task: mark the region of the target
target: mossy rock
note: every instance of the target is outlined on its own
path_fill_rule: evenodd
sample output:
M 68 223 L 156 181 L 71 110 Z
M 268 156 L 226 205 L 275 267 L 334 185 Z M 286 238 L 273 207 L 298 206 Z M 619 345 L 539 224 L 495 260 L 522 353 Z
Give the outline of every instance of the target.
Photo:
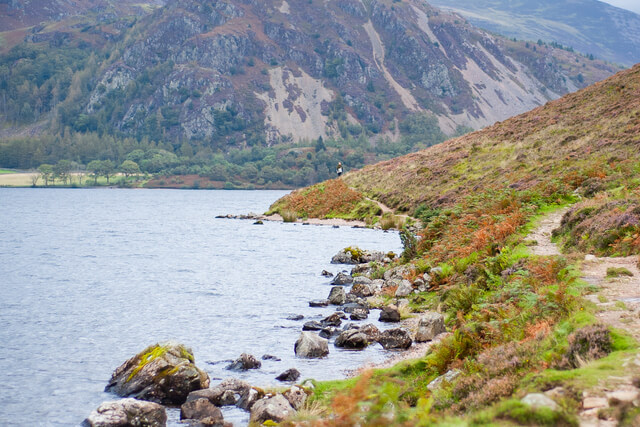
M 115 370 L 105 390 L 113 392 L 120 396 L 129 397 L 170 405 L 179 405 L 185 402 L 189 392 L 209 387 L 209 378 L 207 373 L 196 367 L 192 351 L 184 345 L 170 342 L 150 346 L 127 361 Z

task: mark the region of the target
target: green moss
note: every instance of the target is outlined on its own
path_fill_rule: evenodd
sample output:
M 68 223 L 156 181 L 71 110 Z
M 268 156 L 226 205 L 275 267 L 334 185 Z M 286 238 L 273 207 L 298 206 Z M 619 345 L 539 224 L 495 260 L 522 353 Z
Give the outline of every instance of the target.
M 609 278 L 614 278 L 622 276 L 629 276 L 629 277 L 633 276 L 633 273 L 627 269 L 623 267 L 609 267 L 608 269 L 607 267 L 607 272 L 606 277 Z
M 151 346 L 144 350 L 139 357 L 139 362 L 135 369 L 132 371 L 127 380 L 127 382 L 129 381 L 149 363 L 158 358 L 163 356 L 167 352 L 167 348 L 160 345 L 156 344 L 157 345 Z
M 508 400 L 500 403 L 490 410 L 480 414 L 473 418 L 471 424 L 474 425 L 483 425 L 500 420 L 505 420 L 512 421 L 520 425 L 545 426 L 577 426 L 578 422 L 574 417 L 558 411 L 554 411 L 548 408 L 534 408 L 517 400 Z

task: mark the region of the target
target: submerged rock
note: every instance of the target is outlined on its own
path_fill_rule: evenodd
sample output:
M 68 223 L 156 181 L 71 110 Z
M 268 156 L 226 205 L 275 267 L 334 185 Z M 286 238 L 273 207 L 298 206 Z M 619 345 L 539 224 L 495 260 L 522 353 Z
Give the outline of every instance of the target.
M 305 358 L 321 358 L 329 354 L 328 341 L 321 337 L 310 332 L 302 332 L 294 346 L 294 351 L 297 356 Z
M 166 426 L 167 418 L 165 409 L 162 405 L 155 403 L 142 401 L 130 398 L 107 402 L 103 403 L 84 420 L 82 424 L 83 427 L 116 427 L 137 426 L 160 427 Z
M 292 382 L 297 381 L 300 377 L 300 373 L 297 369 L 293 368 L 291 368 L 282 373 L 276 377 L 276 380 L 284 382 Z
M 121 396 L 134 398 L 170 405 L 179 405 L 184 403 L 189 393 L 209 386 L 209 378 L 207 373 L 196 367 L 191 349 L 176 343 L 168 342 L 161 344 L 157 344 L 149 347 L 127 361 L 115 370 L 105 390 L 113 392 Z
M 243 371 L 254 369 L 259 369 L 262 365 L 260 361 L 256 359 L 253 355 L 242 353 L 240 357 L 230 364 L 226 369 L 230 370 Z

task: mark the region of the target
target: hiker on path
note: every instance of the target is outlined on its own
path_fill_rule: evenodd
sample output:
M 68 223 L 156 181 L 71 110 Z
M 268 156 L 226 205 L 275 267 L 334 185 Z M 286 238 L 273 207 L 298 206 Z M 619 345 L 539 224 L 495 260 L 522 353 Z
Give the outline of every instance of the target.
M 336 173 L 337 171 L 338 176 L 341 176 L 343 172 L 343 169 L 342 164 L 343 163 L 339 162 L 336 168 Z

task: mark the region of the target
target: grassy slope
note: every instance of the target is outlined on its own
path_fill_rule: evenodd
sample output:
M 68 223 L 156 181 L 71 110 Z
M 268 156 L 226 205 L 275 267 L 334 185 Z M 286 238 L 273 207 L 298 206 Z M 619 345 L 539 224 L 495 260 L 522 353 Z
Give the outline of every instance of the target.
M 607 331 L 604 345 L 590 327 L 596 322 L 595 307 L 582 298 L 583 293 L 596 291 L 579 280 L 579 272 L 574 265 L 582 256 L 532 256 L 527 249 L 526 236 L 539 215 L 554 209 L 554 205 L 571 203 L 581 199 L 602 206 L 587 226 L 602 216 L 602 209 L 636 209 L 639 194 L 640 138 L 640 65 L 583 91 L 487 129 L 399 159 L 375 165 L 345 176 L 344 181 L 364 194 L 402 210 L 428 212 L 420 238 L 404 256 L 410 270 L 409 280 L 440 265 L 442 272 L 433 274 L 431 291 L 409 297 L 411 308 L 417 312 L 436 309 L 445 315 L 448 329 L 454 333 L 422 359 L 363 377 L 358 383 L 322 385 L 314 397 L 324 409 L 321 425 L 354 425 L 365 419 L 368 424 L 479 424 L 575 425 L 583 391 L 620 374 L 619 367 L 638 352 L 637 344 L 622 331 Z M 606 358 L 577 367 L 572 363 L 571 337 L 580 331 L 590 337 L 588 346 L 603 344 L 610 353 Z M 533 410 L 517 400 L 529 392 L 540 392 L 561 386 L 569 392 L 559 400 L 560 410 Z M 458 379 L 434 392 L 426 388 L 431 380 L 453 368 L 461 371 Z M 313 193 L 305 190 L 296 193 L 297 203 L 312 201 L 303 195 Z M 627 247 L 627 253 L 640 251 L 640 245 Z M 632 419 L 638 415 L 637 411 L 620 417 Z M 639 234 L 637 223 L 630 233 Z M 289 203 L 287 199 L 279 201 L 280 206 Z M 621 228 L 623 220 L 613 226 Z

